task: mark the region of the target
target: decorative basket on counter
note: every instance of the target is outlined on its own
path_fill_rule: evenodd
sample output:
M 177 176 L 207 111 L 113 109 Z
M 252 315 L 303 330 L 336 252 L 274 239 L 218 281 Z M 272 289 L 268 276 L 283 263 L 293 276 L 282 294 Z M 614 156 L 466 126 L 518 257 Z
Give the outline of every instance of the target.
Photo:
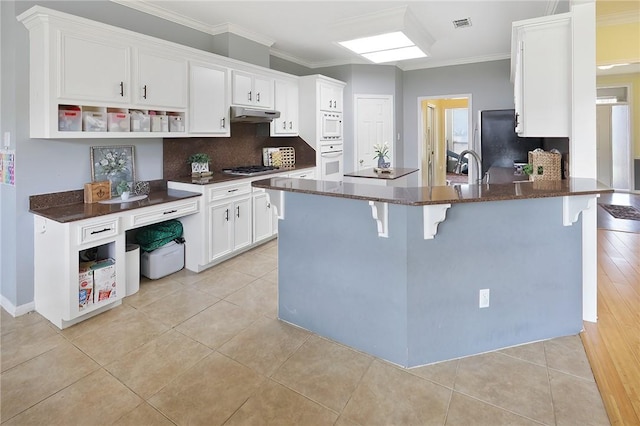
M 263 164 L 266 166 L 272 166 L 280 168 L 291 168 L 295 166 L 295 149 L 292 147 L 279 147 L 275 148 L 263 148 Z
M 555 152 L 546 152 L 540 149 L 536 149 L 536 150 L 528 152 L 528 161 L 533 167 L 533 171 L 529 179 L 535 181 L 540 180 L 562 180 L 561 169 L 561 164 L 562 154 Z

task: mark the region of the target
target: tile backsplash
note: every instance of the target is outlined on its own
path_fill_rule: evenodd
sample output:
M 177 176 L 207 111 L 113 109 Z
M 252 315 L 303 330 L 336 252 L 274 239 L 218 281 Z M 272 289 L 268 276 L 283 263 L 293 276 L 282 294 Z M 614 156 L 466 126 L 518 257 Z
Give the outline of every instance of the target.
M 269 147 L 279 147 L 290 146 L 295 148 L 296 166 L 314 166 L 316 157 L 315 150 L 299 137 L 269 137 L 269 123 L 231 123 L 231 137 L 207 138 L 166 138 L 163 142 L 163 179 L 168 180 L 191 175 L 191 169 L 187 161 L 189 156 L 196 153 L 207 153 L 211 159 L 209 169 L 216 172 L 228 167 L 262 164 L 262 148 Z

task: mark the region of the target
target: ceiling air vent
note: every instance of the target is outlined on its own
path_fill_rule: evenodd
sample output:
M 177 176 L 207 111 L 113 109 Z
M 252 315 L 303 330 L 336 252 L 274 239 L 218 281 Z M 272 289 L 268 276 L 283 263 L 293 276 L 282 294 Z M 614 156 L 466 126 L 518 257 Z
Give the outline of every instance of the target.
M 453 23 L 455 29 L 462 28 L 470 27 L 471 26 L 471 22 L 470 18 L 463 18 L 465 19 L 454 20 Z

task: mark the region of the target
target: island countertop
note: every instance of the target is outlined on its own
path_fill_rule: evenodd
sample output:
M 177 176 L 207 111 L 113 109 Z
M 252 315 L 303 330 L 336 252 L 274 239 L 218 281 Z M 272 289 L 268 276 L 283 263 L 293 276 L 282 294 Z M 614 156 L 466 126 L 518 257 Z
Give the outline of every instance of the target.
M 586 195 L 613 192 L 610 188 L 593 179 L 585 178 L 572 178 L 556 181 L 546 181 L 540 180 L 533 182 L 528 181 L 481 185 L 471 184 L 444 186 L 416 187 L 391 187 L 332 181 L 322 181 L 306 179 L 278 178 L 253 181 L 252 186 L 265 189 L 321 195 L 343 198 L 416 206 L 438 204 L 480 202 Z
M 393 180 L 410 174 L 418 171 L 420 169 L 410 168 L 394 168 L 389 171 L 385 172 L 378 172 L 373 168 L 366 169 L 360 170 L 350 173 L 345 173 L 344 176 L 353 177 L 375 179 L 380 179 Z

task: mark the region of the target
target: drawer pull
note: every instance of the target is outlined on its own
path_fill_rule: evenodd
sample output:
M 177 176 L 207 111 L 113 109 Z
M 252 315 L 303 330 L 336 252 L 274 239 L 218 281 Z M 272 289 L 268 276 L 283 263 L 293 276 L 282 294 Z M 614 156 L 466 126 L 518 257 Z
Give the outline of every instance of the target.
M 107 232 L 112 230 L 112 228 L 104 228 L 104 229 L 97 231 L 93 231 L 90 233 L 91 235 L 98 234 L 103 232 Z
M 228 193 L 230 193 L 238 191 L 238 188 L 234 188 L 236 189 L 232 189 L 228 190 Z
M 178 211 L 176 210 L 172 210 L 168 211 L 162 213 L 165 215 L 175 213 Z

